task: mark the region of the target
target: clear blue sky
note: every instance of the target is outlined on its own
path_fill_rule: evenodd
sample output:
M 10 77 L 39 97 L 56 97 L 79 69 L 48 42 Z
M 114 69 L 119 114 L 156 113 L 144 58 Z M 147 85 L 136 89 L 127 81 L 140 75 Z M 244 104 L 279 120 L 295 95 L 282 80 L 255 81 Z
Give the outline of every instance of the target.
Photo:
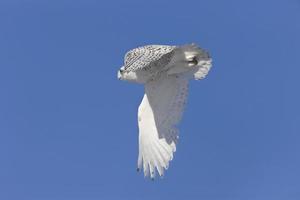
M 138 200 L 142 199 L 239 200 L 300 200 L 300 194 L 300 0 L 264 0 L 244 1 L 236 0 L 218 1 L 214 0 L 174 1 L 152 0 L 144 1 L 138 0 L 132 1 L 118 0 L 102 1 L 90 0 L 86 1 L 2 0 L 0 4 L 0 200 Z M 180 128 L 181 132 L 178 150 L 164 179 L 153 182 L 143 178 L 142 173 L 136 173 L 137 147 L 137 109 L 143 94 L 143 86 L 117 81 L 116 72 L 123 62 L 123 57 L 126 51 L 137 46 L 148 44 L 184 44 L 194 42 L 210 51 L 214 61 L 212 70 L 205 81 L 191 81 L 188 103 Z

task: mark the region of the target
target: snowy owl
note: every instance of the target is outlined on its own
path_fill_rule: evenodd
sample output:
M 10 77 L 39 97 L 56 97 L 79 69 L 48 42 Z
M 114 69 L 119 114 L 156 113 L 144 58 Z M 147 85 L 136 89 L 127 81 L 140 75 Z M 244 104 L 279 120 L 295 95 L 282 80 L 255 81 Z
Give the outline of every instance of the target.
M 173 158 L 173 154 L 176 150 L 176 146 L 179 132 L 177 126 L 181 118 L 187 98 L 188 90 L 188 83 L 190 79 L 203 79 L 207 74 L 211 67 L 212 60 L 207 52 L 194 44 L 179 46 L 157 45 L 149 45 L 133 49 L 126 53 L 124 60 L 124 64 L 118 72 L 118 79 L 144 84 L 145 86 L 145 93 L 138 110 L 139 144 L 139 151 L 137 165 L 137 171 L 143 169 L 145 176 L 149 176 L 153 179 L 157 172 L 162 177 L 164 173 L 164 170 L 168 169 L 169 163 Z

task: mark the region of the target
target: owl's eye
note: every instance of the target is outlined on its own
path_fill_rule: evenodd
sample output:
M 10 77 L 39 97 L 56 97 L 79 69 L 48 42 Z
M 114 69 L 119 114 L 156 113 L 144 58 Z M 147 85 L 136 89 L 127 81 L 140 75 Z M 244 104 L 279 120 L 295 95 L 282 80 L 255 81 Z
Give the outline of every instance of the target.
M 187 62 L 194 65 L 195 65 L 199 64 L 198 63 L 197 59 L 195 58 L 197 57 L 192 57 L 194 58 L 190 61 Z

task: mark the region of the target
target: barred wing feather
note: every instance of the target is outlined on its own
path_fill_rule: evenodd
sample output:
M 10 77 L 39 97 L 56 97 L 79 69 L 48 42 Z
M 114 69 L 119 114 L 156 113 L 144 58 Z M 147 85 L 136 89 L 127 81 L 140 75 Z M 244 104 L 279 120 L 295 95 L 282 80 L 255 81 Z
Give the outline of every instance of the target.
M 148 45 L 146 46 L 140 47 L 133 49 L 130 51 L 126 53 L 124 60 L 125 60 L 125 64 L 124 69 L 127 71 L 135 71 L 140 69 L 144 69 L 151 65 L 152 65 L 156 62 L 158 62 L 161 58 L 166 57 L 168 58 L 166 59 L 171 59 L 171 55 L 172 51 L 176 48 L 175 46 L 159 45 Z M 163 61 L 166 62 L 168 61 Z M 159 66 L 161 65 L 156 65 Z

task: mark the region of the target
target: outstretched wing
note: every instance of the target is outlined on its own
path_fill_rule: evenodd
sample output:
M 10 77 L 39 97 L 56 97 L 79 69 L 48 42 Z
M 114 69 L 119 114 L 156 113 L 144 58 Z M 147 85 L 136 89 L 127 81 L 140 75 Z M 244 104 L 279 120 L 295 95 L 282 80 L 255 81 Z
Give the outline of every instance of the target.
M 161 66 L 159 60 L 163 59 L 161 58 L 167 59 L 163 62 L 166 62 L 170 60 L 172 55 L 172 51 L 177 47 L 175 46 L 161 45 L 149 45 L 145 46 L 133 49 L 126 53 L 124 60 L 125 61 L 124 70 L 129 71 L 135 71 L 139 69 L 146 69 L 152 65 L 159 66 Z
M 139 137 L 139 145 L 138 168 L 140 170 L 143 166 L 145 177 L 150 174 L 151 178 L 154 178 L 156 169 L 161 177 L 164 173 L 164 170 L 168 168 L 169 162 L 173 158 L 173 154 L 176 150 L 176 145 L 178 137 L 178 129 L 176 126 L 181 118 L 186 101 L 188 92 L 188 80 L 180 76 L 167 76 L 166 74 L 162 74 L 154 80 L 149 82 L 145 86 L 145 94 L 138 111 Z

